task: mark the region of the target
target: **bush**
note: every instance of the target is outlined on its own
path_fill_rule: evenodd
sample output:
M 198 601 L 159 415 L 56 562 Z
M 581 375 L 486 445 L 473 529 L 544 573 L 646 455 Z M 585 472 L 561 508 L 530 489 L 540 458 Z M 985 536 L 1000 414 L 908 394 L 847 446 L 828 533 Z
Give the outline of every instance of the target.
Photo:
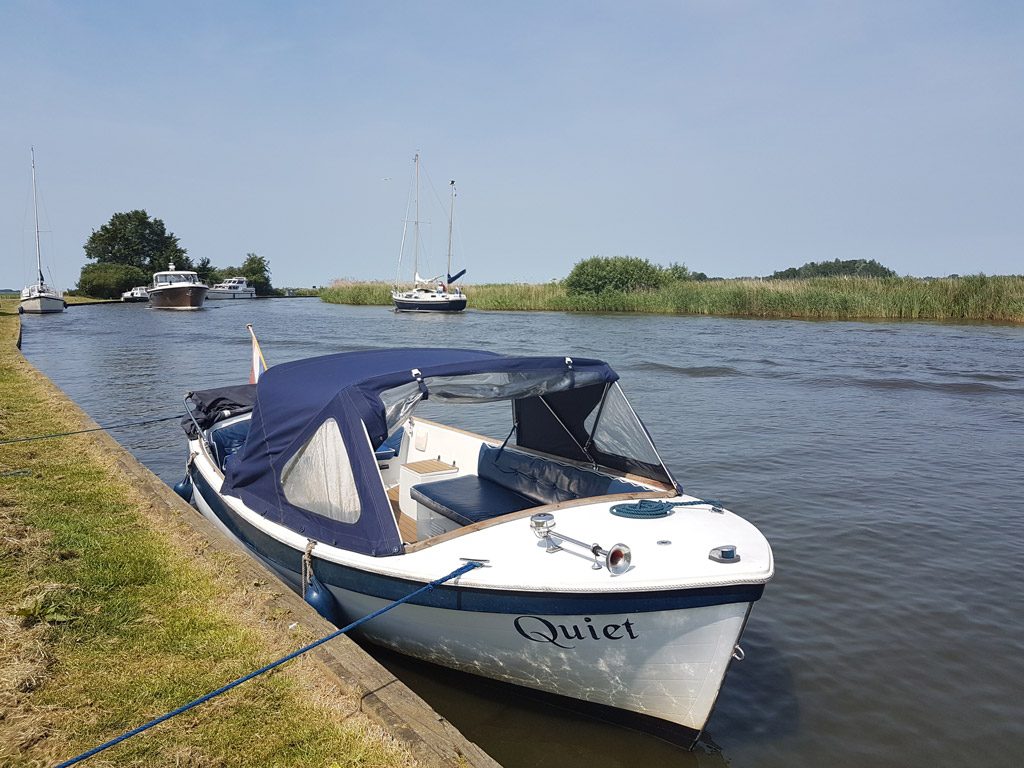
M 85 265 L 82 269 L 76 292 L 80 295 L 96 298 L 115 299 L 120 298 L 122 293 L 137 285 L 144 285 L 148 283 L 148 276 L 142 269 L 130 265 L 114 263 L 97 263 Z
M 625 256 L 614 257 L 594 257 L 578 262 L 562 283 L 568 295 L 573 296 L 598 294 L 609 291 L 630 292 L 656 290 L 677 277 L 670 277 L 666 270 L 649 262 L 645 259 Z M 673 265 L 672 270 L 685 269 L 682 265 Z

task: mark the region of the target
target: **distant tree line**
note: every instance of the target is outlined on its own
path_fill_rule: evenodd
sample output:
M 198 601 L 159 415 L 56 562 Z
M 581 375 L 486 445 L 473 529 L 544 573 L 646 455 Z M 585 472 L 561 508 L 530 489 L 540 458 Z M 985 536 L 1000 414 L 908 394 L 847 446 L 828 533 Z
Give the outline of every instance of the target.
M 195 270 L 202 281 L 211 285 L 233 276 L 243 276 L 256 287 L 257 295 L 273 294 L 268 259 L 249 252 L 240 266 L 214 267 L 209 258 L 204 257 L 194 265 L 174 234 L 167 231 L 163 221 L 149 216 L 145 210 L 134 210 L 129 212 L 115 213 L 107 223 L 91 233 L 84 246 L 86 258 L 93 261 L 82 268 L 76 292 L 83 295 L 99 298 L 119 298 L 122 293 L 135 286 L 149 284 L 153 273 L 167 270 L 172 263 L 177 270 Z
M 836 259 L 832 261 L 816 262 L 809 262 L 798 268 L 791 268 L 774 272 L 770 277 L 774 279 L 793 279 L 819 277 L 850 276 L 873 277 L 896 277 L 897 273 L 874 260 L 857 259 L 849 260 L 842 260 Z

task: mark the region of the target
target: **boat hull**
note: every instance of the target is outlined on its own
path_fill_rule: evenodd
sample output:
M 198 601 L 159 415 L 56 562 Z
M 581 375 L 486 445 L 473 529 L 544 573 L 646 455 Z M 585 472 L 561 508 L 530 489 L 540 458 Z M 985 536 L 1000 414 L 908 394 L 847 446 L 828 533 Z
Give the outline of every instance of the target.
M 209 288 L 204 285 L 196 285 L 179 285 L 156 288 L 149 289 L 149 301 L 152 308 L 159 309 L 186 310 L 197 310 L 203 307 Z
M 230 300 L 255 299 L 255 290 L 243 291 L 223 291 L 214 289 L 210 289 L 207 295 L 207 300 Z
M 396 311 L 403 312 L 423 312 L 456 313 L 465 310 L 467 305 L 467 298 L 463 296 L 456 296 L 445 294 L 434 296 L 430 294 L 409 295 L 393 294 L 393 303 Z
M 22 299 L 19 305 L 19 311 L 25 313 L 34 314 L 61 313 L 67 308 L 63 298 L 56 296 L 38 295 L 26 299 Z
M 422 660 L 564 698 L 579 708 L 595 710 L 602 716 L 650 732 L 688 748 L 696 742 L 713 707 L 753 602 L 763 594 L 763 583 L 659 592 L 607 593 L 572 591 L 525 592 L 480 588 L 440 587 L 375 619 L 361 628 L 361 635 L 369 641 Z M 196 506 L 208 519 L 247 548 L 293 588 L 301 591 L 302 552 L 258 526 L 227 504 L 199 469 L 193 469 Z M 337 623 L 354 621 L 420 588 L 437 573 L 417 582 L 314 558 L 313 571 L 338 603 Z

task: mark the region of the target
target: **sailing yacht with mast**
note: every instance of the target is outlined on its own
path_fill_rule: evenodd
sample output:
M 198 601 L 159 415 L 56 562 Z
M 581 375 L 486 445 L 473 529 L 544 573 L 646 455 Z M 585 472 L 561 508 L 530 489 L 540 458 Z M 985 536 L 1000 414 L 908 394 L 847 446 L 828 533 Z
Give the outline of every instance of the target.
M 35 242 L 37 282 L 24 288 L 21 293 L 21 298 L 19 306 L 19 313 L 26 313 L 39 314 L 64 312 L 66 304 L 61 293 L 46 284 L 41 265 L 40 232 L 39 227 L 36 182 L 36 172 L 33 148 L 30 147 L 33 189 L 33 206 L 35 230 Z
M 413 223 L 414 284 L 411 290 L 403 291 L 398 287 L 401 275 L 402 259 L 407 236 L 408 217 L 404 223 L 402 242 L 399 259 L 399 274 L 396 279 L 396 286 L 391 295 L 397 312 L 443 312 L 447 313 L 460 312 L 466 308 L 467 298 L 460 288 L 451 289 L 451 285 L 466 273 L 465 268 L 453 276 L 451 272 L 452 266 L 454 206 L 456 194 L 455 181 L 450 181 L 451 197 L 448 234 L 448 255 L 446 275 L 423 279 L 418 272 L 420 239 L 419 234 L 420 215 L 419 202 L 419 188 L 420 158 L 418 153 L 414 157 L 415 177 L 415 213 Z

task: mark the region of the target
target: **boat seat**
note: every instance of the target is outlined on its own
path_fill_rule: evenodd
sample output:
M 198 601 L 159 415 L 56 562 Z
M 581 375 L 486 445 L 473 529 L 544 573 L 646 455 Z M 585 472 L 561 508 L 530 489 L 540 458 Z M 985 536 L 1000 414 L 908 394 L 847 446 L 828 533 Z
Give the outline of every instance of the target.
M 647 491 L 651 489 L 622 479 L 608 476 L 596 471 L 582 468 L 510 449 L 482 445 L 478 459 L 478 475 L 520 494 L 536 500 L 538 504 L 548 504 L 610 494 Z
M 225 427 L 213 430 L 210 434 L 210 446 L 216 461 L 222 471 L 226 470 L 228 459 L 234 455 L 244 444 L 249 430 L 250 420 L 247 419 Z
M 466 525 L 535 506 L 610 494 L 649 491 L 648 487 L 593 471 L 504 448 L 482 445 L 478 457 L 477 474 L 415 485 L 410 490 L 411 497 L 436 512 L 462 525 Z
M 375 450 L 375 457 L 378 462 L 387 461 L 394 458 L 400 450 L 404 434 L 404 427 L 397 430 L 382 442 Z
M 475 475 L 465 475 L 460 477 L 429 483 L 417 484 L 410 489 L 411 497 L 436 512 L 461 525 L 466 525 L 538 505 L 536 501 Z

